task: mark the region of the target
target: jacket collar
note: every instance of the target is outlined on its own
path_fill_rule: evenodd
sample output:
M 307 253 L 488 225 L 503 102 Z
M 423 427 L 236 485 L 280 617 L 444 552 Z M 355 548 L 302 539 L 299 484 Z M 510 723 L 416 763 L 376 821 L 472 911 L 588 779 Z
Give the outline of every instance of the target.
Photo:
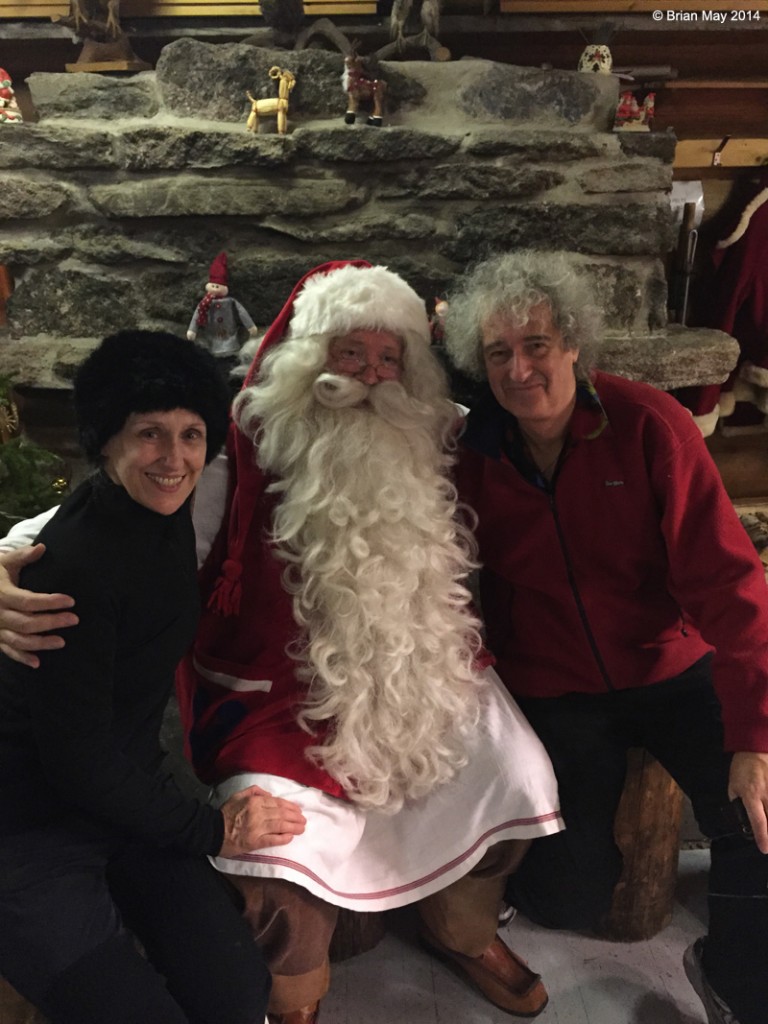
M 489 386 L 486 382 L 479 393 L 476 401 L 469 413 L 461 440 L 466 447 L 494 459 L 500 459 L 506 454 L 509 441 L 521 437 L 516 418 L 498 403 Z M 584 380 L 579 379 L 576 388 L 576 403 L 569 427 L 569 444 L 597 438 L 608 425 L 608 419 L 596 389 L 594 379 Z

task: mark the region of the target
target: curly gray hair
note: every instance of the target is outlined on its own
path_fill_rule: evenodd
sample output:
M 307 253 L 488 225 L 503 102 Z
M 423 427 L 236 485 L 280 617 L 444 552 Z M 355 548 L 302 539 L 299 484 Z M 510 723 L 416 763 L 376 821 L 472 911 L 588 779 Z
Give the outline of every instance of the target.
M 532 308 L 544 302 L 550 308 L 554 326 L 562 333 L 566 349 L 579 349 L 576 371 L 583 376 L 588 372 L 600 332 L 601 316 L 594 304 L 587 283 L 564 254 L 525 250 L 515 253 L 498 255 L 478 265 L 465 276 L 456 292 L 449 296 L 445 330 L 445 346 L 449 356 L 456 367 L 475 380 L 485 379 L 485 370 L 481 347 L 483 326 L 492 318 L 501 317 L 519 325 L 527 322 Z

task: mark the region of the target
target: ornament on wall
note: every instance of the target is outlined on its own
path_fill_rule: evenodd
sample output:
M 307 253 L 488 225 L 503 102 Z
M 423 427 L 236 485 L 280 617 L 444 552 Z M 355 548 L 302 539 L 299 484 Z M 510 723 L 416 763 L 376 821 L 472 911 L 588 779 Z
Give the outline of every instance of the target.
M 11 396 L 9 378 L 0 378 L 0 444 L 6 444 L 17 433 L 20 423 L 18 409 Z
M 79 39 L 83 41 L 83 48 L 76 62 L 64 65 L 68 72 L 138 71 L 151 69 L 150 65 L 138 58 L 120 24 L 120 0 L 70 0 L 70 13 L 67 17 L 53 16 L 52 20 L 71 28 Z
M 225 370 L 231 370 L 236 362 L 241 342 L 241 334 L 256 335 L 258 330 L 251 317 L 242 304 L 229 295 L 227 252 L 221 252 L 211 263 L 204 298 L 198 303 L 187 330 L 187 338 L 203 345 L 218 359 L 227 361 L 222 365 Z
M 268 72 L 269 78 L 278 82 L 278 97 L 256 98 L 248 90 L 246 94 L 251 103 L 251 110 L 248 116 L 246 128 L 254 133 L 258 132 L 259 118 L 266 116 L 275 116 L 278 134 L 285 135 L 287 131 L 287 119 L 289 104 L 289 96 L 296 83 L 295 76 L 288 70 L 273 65 Z
M 646 132 L 651 130 L 655 105 L 655 92 L 648 92 L 639 100 L 634 92 L 627 90 L 620 94 L 616 110 L 613 131 L 641 131 Z
M 11 77 L 5 69 L 0 68 L 0 123 L 16 124 L 24 122 L 13 90 Z
M 353 51 L 344 58 L 344 71 L 342 77 L 342 86 L 347 95 L 347 108 L 344 119 L 346 124 L 354 124 L 361 101 L 373 105 L 367 120 L 367 125 L 379 127 L 383 124 L 384 106 L 387 84 L 383 79 L 369 77 L 365 70 L 363 58 Z
M 590 73 L 611 74 L 613 66 L 613 59 L 609 47 L 604 44 L 590 44 L 586 46 L 579 59 L 578 66 L 578 71 L 583 72 Z
M 603 74 L 612 74 L 613 60 L 609 46 L 614 30 L 613 24 L 609 22 L 604 22 L 599 25 L 592 38 L 587 44 L 580 57 L 577 66 L 579 72 Z

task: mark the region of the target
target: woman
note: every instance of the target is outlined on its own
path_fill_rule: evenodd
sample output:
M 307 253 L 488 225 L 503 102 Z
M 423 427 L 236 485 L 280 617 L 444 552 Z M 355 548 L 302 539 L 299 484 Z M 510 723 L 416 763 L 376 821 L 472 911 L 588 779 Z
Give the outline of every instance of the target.
M 209 353 L 173 335 L 133 331 L 110 336 L 84 362 L 75 380 L 75 404 L 83 448 L 98 470 L 69 497 L 41 533 L 46 555 L 23 573 L 25 587 L 73 594 L 79 619 L 62 651 L 46 651 L 36 672 L 0 654 L 0 974 L 58 1024 L 258 1024 L 263 1021 L 270 984 L 268 972 L 224 880 L 210 866 L 205 855 L 232 856 L 260 846 L 285 844 L 304 829 L 300 809 L 252 787 L 234 795 L 220 810 L 189 800 L 162 771 L 158 734 L 176 663 L 192 641 L 198 612 L 191 495 L 204 466 L 219 450 L 227 429 L 228 392 Z M 133 935 L 140 940 L 147 958 L 138 953 Z

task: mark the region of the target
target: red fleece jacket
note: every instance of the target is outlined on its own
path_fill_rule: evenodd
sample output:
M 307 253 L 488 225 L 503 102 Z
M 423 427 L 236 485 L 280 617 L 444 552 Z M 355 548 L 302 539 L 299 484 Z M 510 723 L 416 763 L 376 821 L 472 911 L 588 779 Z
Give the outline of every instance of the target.
M 714 681 L 723 709 L 726 750 L 768 751 L 768 595 L 762 565 L 736 515 L 701 436 L 687 411 L 669 396 L 649 386 L 597 372 L 594 382 L 607 422 L 595 433 L 595 411 L 577 406 L 571 425 L 570 445 L 549 494 L 528 482 L 504 456 L 491 451 L 471 422 L 483 421 L 483 409 L 470 414 L 459 466 L 460 496 L 478 512 L 483 612 L 499 674 L 513 695 L 552 697 L 572 692 L 598 693 L 652 684 L 676 676 L 714 647 Z

